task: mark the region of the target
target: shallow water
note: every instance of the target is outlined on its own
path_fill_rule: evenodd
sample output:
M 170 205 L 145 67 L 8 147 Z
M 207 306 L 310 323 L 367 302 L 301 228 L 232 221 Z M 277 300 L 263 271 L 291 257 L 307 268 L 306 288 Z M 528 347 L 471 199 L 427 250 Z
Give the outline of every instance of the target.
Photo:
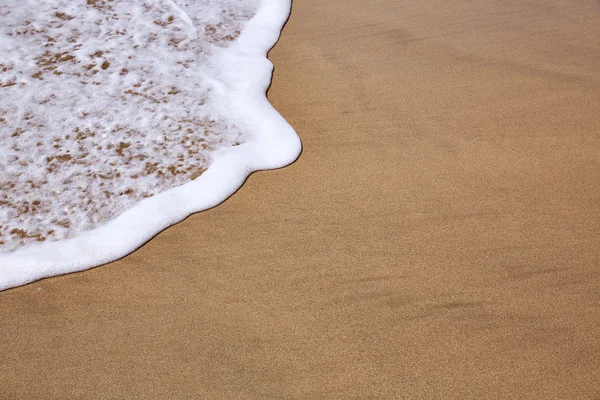
M 0 9 L 0 71 L 0 251 L 5 252 L 36 242 L 60 240 L 94 228 L 115 217 L 141 200 L 198 177 L 210 165 L 212 152 L 219 148 L 236 145 L 244 141 L 244 132 L 212 106 L 212 86 L 202 70 L 213 54 L 214 46 L 225 47 L 235 40 L 257 9 L 254 0 L 182 2 L 162 1 L 101 0 L 19 1 L 3 3 Z
M 290 0 L 145 0 L 8 1 L 0 6 L 0 177 L 0 290 L 42 278 L 86 269 L 123 257 L 164 229 L 191 214 L 215 206 L 234 193 L 252 171 L 284 167 L 295 160 L 302 148 L 297 134 L 267 101 L 266 94 L 272 75 L 272 65 L 265 56 L 274 44 L 290 11 Z

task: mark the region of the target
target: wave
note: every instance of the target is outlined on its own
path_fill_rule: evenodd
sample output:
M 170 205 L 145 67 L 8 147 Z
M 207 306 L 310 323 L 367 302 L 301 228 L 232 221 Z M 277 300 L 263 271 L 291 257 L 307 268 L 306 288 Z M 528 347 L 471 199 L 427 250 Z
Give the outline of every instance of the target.
M 13 144 L 4 141 L 0 154 L 0 185 L 4 184 L 0 201 L 0 223 L 5 230 L 5 249 L 0 251 L 0 290 L 48 277 L 87 269 L 124 257 L 162 230 L 196 212 L 216 206 L 235 192 L 252 171 L 284 167 L 298 158 L 302 144 L 292 128 L 267 101 L 266 94 L 272 75 L 272 65 L 266 58 L 290 12 L 289 0 L 236 1 L 230 0 L 127 2 L 95 0 L 65 1 L 64 10 L 50 10 L 54 23 L 50 30 L 36 25 L 36 20 L 12 29 L 0 44 L 3 54 L 17 55 L 0 66 L 0 92 L 11 90 L 27 93 L 28 97 L 6 96 L 14 102 L 0 102 L 4 123 L 13 123 L 2 131 Z M 33 31 L 38 35 L 45 30 L 28 54 L 17 54 L 14 34 Z M 98 18 L 88 34 L 84 27 L 75 25 L 82 16 Z M 65 47 L 47 51 L 45 45 L 60 42 L 56 36 L 63 32 Z M 22 61 L 32 54 L 39 56 L 27 65 L 32 69 L 28 75 Z M 0 8 L 0 17 L 14 17 L 15 11 Z M 44 196 L 31 196 L 43 186 L 47 189 Z M 126 23 L 113 23 L 127 13 Z M 76 31 L 84 40 L 73 37 Z

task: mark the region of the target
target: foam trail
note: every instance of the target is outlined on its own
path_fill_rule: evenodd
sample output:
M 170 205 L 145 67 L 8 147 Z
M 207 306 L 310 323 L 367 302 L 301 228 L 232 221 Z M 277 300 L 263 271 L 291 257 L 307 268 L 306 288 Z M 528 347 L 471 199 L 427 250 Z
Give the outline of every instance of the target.
M 290 0 L 261 0 L 256 14 L 250 19 L 238 38 L 227 47 L 221 49 L 206 67 L 206 73 L 209 78 L 223 83 L 220 95 L 215 99 L 215 108 L 233 121 L 246 129 L 250 134 L 242 145 L 217 150 L 209 167 L 199 178 L 143 200 L 114 219 L 99 227 L 82 233 L 73 238 L 60 241 L 41 243 L 9 253 L 0 254 L 0 290 L 25 284 L 43 278 L 83 270 L 121 258 L 136 249 L 163 229 L 180 221 L 193 213 L 216 206 L 236 191 L 252 171 L 284 167 L 293 162 L 301 152 L 301 143 L 293 129 L 270 104 L 265 96 L 272 74 L 272 65 L 266 58 L 267 51 L 274 45 L 289 14 L 291 4 Z

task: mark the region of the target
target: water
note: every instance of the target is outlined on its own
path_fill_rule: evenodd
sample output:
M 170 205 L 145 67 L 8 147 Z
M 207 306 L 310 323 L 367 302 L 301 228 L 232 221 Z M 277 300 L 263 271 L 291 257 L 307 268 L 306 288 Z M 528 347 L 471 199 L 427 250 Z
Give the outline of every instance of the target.
M 0 290 L 44 277 L 88 268 L 123 256 L 163 229 L 194 212 L 214 206 L 233 193 L 253 170 L 280 167 L 295 160 L 301 144 L 292 129 L 267 102 L 265 96 L 273 68 L 264 55 L 276 40 L 291 6 L 287 0 L 208 0 L 196 1 L 74 0 L 10 1 L 0 5 L 0 229 Z

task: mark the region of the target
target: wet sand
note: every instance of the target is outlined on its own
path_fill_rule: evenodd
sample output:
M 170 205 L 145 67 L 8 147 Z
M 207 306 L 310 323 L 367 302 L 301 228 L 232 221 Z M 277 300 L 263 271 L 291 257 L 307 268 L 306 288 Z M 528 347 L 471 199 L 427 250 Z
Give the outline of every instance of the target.
M 45 280 L 0 293 L 0 399 L 124 398 L 263 399 L 361 398 L 458 399 L 597 399 L 600 392 L 600 5 L 582 1 L 433 1 L 418 3 L 401 0 L 296 1 L 281 40 L 269 56 L 277 68 L 268 97 L 300 134 L 305 150 L 292 167 L 254 174 L 237 194 L 215 209 L 200 213 L 169 229 L 123 260 L 88 271 Z

